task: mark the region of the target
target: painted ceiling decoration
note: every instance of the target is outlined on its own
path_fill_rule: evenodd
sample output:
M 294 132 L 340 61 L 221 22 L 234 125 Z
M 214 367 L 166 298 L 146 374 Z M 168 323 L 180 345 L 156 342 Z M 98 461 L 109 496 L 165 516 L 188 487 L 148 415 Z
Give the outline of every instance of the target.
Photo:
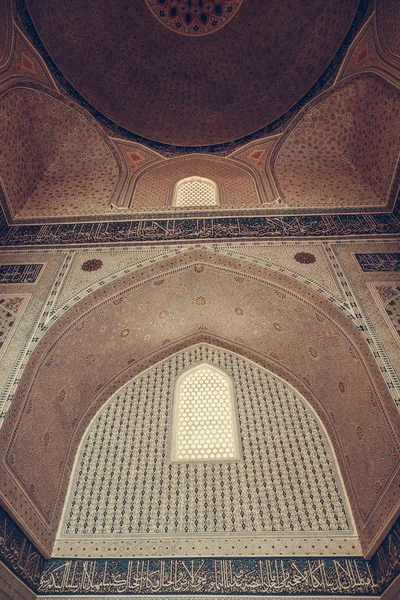
M 145 0 L 146 4 L 157 19 L 170 30 L 182 35 L 197 36 L 207 35 L 216 32 L 228 23 L 236 14 L 244 0 Z
M 108 0 L 0 0 L 0 590 L 17 600 L 37 598 L 154 597 L 275 597 L 323 595 L 333 600 L 380 598 L 399 572 L 400 558 L 400 354 L 399 236 L 400 228 L 400 6 L 398 0 Z
M 212 35 L 192 36 L 174 35 L 154 18 L 144 0 L 121 5 L 95 2 L 67 4 L 52 1 L 16 0 L 20 15 L 53 72 L 68 90 L 119 136 L 125 134 L 141 143 L 149 144 L 158 150 L 204 151 L 211 152 L 226 149 L 266 135 L 284 121 L 286 113 L 293 115 L 298 106 L 320 91 L 322 86 L 331 78 L 364 19 L 369 4 L 368 0 L 341 0 L 329 5 L 322 0 L 314 0 L 300 6 L 286 0 L 244 2 L 230 22 Z M 247 46 L 252 48 L 251 53 L 239 51 Z M 310 54 L 316 61 L 309 63 Z
M 400 140 L 398 75 L 396 69 L 381 57 L 375 64 L 371 58 L 381 52 L 371 5 L 367 2 L 360 3 L 340 52 L 332 62 L 326 82 L 316 84 L 317 94 L 308 93 L 304 101 L 294 103 L 286 120 L 279 117 L 278 133 L 247 143 L 251 135 L 228 142 L 223 153 L 214 145 L 180 146 L 155 143 L 154 149 L 146 148 L 144 136 L 125 135 L 86 100 L 59 70 L 44 48 L 51 50 L 52 32 L 49 19 L 61 34 L 60 48 L 76 35 L 90 11 L 58 4 L 56 8 L 39 3 L 17 0 L 14 30 L 14 52 L 0 88 L 0 141 L 10 149 L 0 157 L 3 188 L 0 199 L 10 229 L 4 229 L 2 237 L 17 244 L 33 242 L 37 230 L 29 227 L 18 230 L 18 225 L 52 224 L 41 240 L 54 239 L 53 223 L 96 223 L 100 235 L 105 222 L 118 222 L 118 228 L 106 227 L 108 241 L 169 239 L 176 237 L 187 239 L 274 236 L 332 235 L 391 233 L 399 227 L 393 209 L 399 193 L 400 174 L 398 151 Z M 195 177 L 215 181 L 219 200 L 206 208 L 193 199 L 186 199 L 178 207 L 173 195 L 178 181 Z M 234 18 L 221 30 L 198 39 L 180 35 L 172 36 L 172 56 L 176 44 L 203 44 L 201 56 L 214 56 L 213 39 L 226 36 L 244 11 L 249 19 L 260 9 L 259 3 L 243 3 Z M 153 18 L 144 0 L 132 4 L 134 12 L 144 10 L 145 20 L 138 22 L 138 30 L 148 18 L 152 28 L 162 28 L 159 38 L 170 48 L 170 32 Z M 73 227 L 73 241 L 68 226 L 62 232 L 69 242 L 87 239 L 87 229 L 83 224 L 81 233 Z M 82 11 L 78 20 L 68 19 L 60 26 L 55 22 L 67 10 Z M 323 16 L 328 20 L 344 9 L 339 2 L 334 8 L 325 5 Z M 101 64 L 101 55 L 91 62 L 87 53 L 83 62 L 91 71 Z M 288 29 L 294 17 L 289 5 L 283 4 L 274 14 L 289 10 Z M 243 121 L 232 114 L 224 121 L 235 127 Z M 179 10 L 194 10 L 201 5 L 179 3 Z M 199 63 L 198 79 L 208 79 L 208 74 Z M 96 19 L 103 20 L 105 7 L 97 8 Z M 267 100 L 260 98 L 262 105 L 274 105 L 269 95 Z M 29 134 L 29 122 L 34 122 L 34 140 Z M 316 6 L 307 14 L 309 19 L 321 9 Z M 319 218 L 325 214 L 335 215 L 334 221 Z M 259 23 L 262 28 L 272 7 L 265 14 Z M 65 45 L 63 57 L 68 62 L 70 54 Z M 174 62 L 177 78 L 180 64 L 180 58 Z M 258 138 L 267 132 L 264 128 L 254 135 Z M 355 222 L 348 213 L 360 213 Z M 331 36 L 337 35 L 335 27 L 329 29 Z M 372 213 L 370 220 L 365 220 L 364 213 Z M 85 71 L 76 67 L 77 76 Z M 388 220 L 382 213 L 393 213 Z M 373 40 L 366 35 L 374 30 Z M 163 111 L 163 121 L 170 122 Z M 182 85 L 188 78 L 180 77 Z

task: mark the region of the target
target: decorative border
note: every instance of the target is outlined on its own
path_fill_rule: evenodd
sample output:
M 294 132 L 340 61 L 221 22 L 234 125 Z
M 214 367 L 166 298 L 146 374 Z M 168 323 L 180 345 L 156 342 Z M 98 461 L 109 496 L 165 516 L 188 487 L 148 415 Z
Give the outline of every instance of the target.
M 362 271 L 367 273 L 374 272 L 400 272 L 400 252 L 396 253 L 356 253 L 355 256 Z
M 185 594 L 181 595 L 167 595 L 172 600 L 221 600 L 226 595 L 190 595 Z M 99 596 L 94 596 L 90 595 L 80 596 L 72 595 L 74 596 L 53 596 L 55 595 L 47 596 L 38 595 L 36 600 L 40 600 L 46 598 L 50 598 L 53 600 L 98 600 Z M 291 593 L 290 598 L 293 600 L 315 600 L 321 596 L 309 595 L 305 596 L 293 595 Z M 166 595 L 153 596 L 143 595 L 138 596 L 143 600 L 165 600 Z M 336 596 L 329 596 L 329 600 L 350 600 L 354 596 Z M 231 600 L 248 600 L 255 597 L 241 594 L 240 596 L 232 596 Z M 379 600 L 381 598 L 377 596 L 363 596 L 357 596 L 357 600 L 372 600 L 372 598 Z M 132 600 L 133 595 L 123 595 L 117 597 L 121 600 Z M 288 596 L 274 595 L 274 600 L 288 600 Z M 115 596 L 105 596 L 101 595 L 101 600 L 115 600 Z M 266 596 L 261 594 L 256 597 L 267 600 L 271 600 L 271 595 Z
M 112 135 L 140 143 L 168 156 L 180 154 L 195 153 L 209 153 L 225 155 L 237 148 L 251 141 L 268 135 L 276 131 L 297 114 L 298 110 L 306 104 L 324 88 L 332 83 L 351 44 L 371 13 L 374 4 L 373 0 L 360 0 L 355 16 L 349 30 L 338 51 L 326 69 L 314 84 L 299 101 L 280 117 L 264 127 L 246 136 L 228 142 L 203 146 L 177 146 L 163 143 L 140 136 L 118 125 L 92 106 L 71 84 L 64 76 L 48 53 L 38 34 L 30 15 L 25 0 L 15 0 L 16 11 L 32 44 L 40 54 L 57 83 L 76 101 L 94 116 Z
M 44 263 L 12 263 L 8 264 L 5 263 L 0 265 L 0 285 L 22 285 L 37 284 L 38 281 L 43 271 Z
M 303 593 L 360 595 L 375 595 L 379 589 L 369 565 L 363 558 L 349 559 L 258 559 L 176 559 L 160 560 L 156 559 L 126 560 L 120 559 L 108 561 L 90 560 L 50 560 L 46 562 L 38 592 L 44 594 L 59 594 L 96 592 L 114 595 L 123 594 L 217 594 L 226 595 L 247 594 L 253 596 L 264 594 L 284 594 Z
M 0 508 L 0 556 L 6 565 L 33 590 L 47 596 L 55 593 L 63 595 L 101 593 L 117 596 L 127 593 L 155 596 L 159 594 L 221 594 L 226 595 L 245 594 L 251 597 L 266 594 L 318 594 L 356 597 L 362 594 L 368 597 L 379 595 L 389 586 L 398 574 L 400 565 L 400 516 L 370 561 L 361 557 L 351 558 L 332 557 L 326 558 L 236 558 L 232 559 L 208 558 L 178 559 L 114 559 L 110 560 L 56 559 L 45 560 L 4 509 Z
M 367 214 L 300 215 L 229 218 L 175 218 L 159 220 L 137 220 L 113 222 L 98 221 L 86 223 L 73 223 L 11 226 L 7 224 L 5 217 L 0 218 L 0 246 L 26 247 L 31 246 L 65 246 L 87 244 L 138 244 L 160 242 L 193 242 L 220 240 L 289 239 L 336 238 L 369 236 L 398 235 L 400 231 L 400 216 L 395 211 L 390 214 L 381 213 Z

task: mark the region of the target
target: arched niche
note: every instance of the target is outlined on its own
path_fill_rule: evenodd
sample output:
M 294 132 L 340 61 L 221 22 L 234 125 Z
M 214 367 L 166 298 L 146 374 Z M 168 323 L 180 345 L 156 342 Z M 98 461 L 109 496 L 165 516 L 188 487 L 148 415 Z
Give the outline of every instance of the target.
M 280 376 L 306 397 L 319 416 L 334 447 L 364 551 L 369 553 L 390 522 L 398 501 L 399 416 L 366 341 L 346 316 L 316 292 L 278 272 L 213 252 L 196 249 L 142 268 L 92 293 L 64 314 L 46 333 L 29 360 L 3 428 L 3 448 L 1 460 L 3 502 L 39 546 L 49 554 L 55 538 L 77 448 L 91 419 L 111 395 L 134 377 L 171 354 L 200 341 L 206 341 L 235 352 Z
M 118 193 L 123 175 L 122 162 L 118 152 L 91 115 L 56 93 L 38 85 L 38 89 L 23 86 L 10 89 L 0 97 L 0 143 L 8 149 L 0 161 L 2 180 L 13 219 L 42 217 L 51 218 L 70 217 L 85 214 L 101 214 L 106 212 Z
M 386 206 L 391 195 L 392 182 L 398 161 L 399 129 L 400 122 L 398 112 L 399 90 L 383 78 L 373 73 L 365 73 L 348 78 L 321 94 L 297 115 L 276 144 L 271 156 L 271 168 L 281 198 L 291 207 L 319 207 L 340 208 L 354 206 Z
M 180 207 L 218 206 L 220 203 L 218 185 L 213 181 L 204 177 L 192 176 L 181 179 L 175 183 L 172 198 L 172 206 Z
M 229 158 L 212 155 L 189 154 L 160 161 L 144 167 L 137 176 L 133 177 L 127 190 L 126 195 L 129 207 L 137 211 L 174 209 L 178 208 L 174 202 L 174 193 L 177 183 L 188 178 L 196 178 L 213 182 L 218 192 L 218 205 L 227 209 L 236 208 L 257 207 L 262 203 L 265 195 L 262 182 L 256 176 L 257 171 L 249 166 Z
M 103 554 L 105 544 L 109 547 L 111 538 L 118 547 L 118 554 L 137 555 L 150 538 L 156 556 L 172 554 L 176 546 L 191 542 L 199 554 L 216 551 L 221 537 L 228 535 L 231 541 L 222 548 L 223 556 L 246 555 L 256 539 L 259 556 L 272 553 L 275 544 L 284 539 L 286 544 L 302 544 L 299 554 L 304 555 L 307 538 L 309 553 L 322 537 L 327 544 L 337 539 L 336 553 L 350 541 L 357 543 L 350 511 L 332 447 L 320 419 L 305 398 L 287 382 L 251 361 L 220 346 L 200 343 L 185 348 L 163 360 L 133 379 L 119 390 L 99 409 L 86 430 L 77 453 L 55 547 L 57 556 L 74 556 L 78 547 L 88 549 L 85 555 L 95 557 Z

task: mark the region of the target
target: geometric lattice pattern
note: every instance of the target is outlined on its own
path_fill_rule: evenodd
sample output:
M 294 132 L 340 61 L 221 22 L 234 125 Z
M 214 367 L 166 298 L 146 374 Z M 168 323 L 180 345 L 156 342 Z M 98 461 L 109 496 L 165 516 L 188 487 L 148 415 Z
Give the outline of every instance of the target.
M 203 178 L 194 177 L 182 180 L 176 184 L 175 197 L 174 205 L 178 207 L 209 206 L 214 206 L 218 205 L 217 190 L 216 184 L 210 180 Z
M 377 290 L 384 303 L 384 309 L 392 324 L 396 333 L 400 336 L 400 284 L 395 284 L 391 285 L 385 285 L 377 286 Z
M 11 334 L 15 328 L 18 311 L 19 312 L 24 301 L 24 296 L 17 296 L 13 297 L 9 296 L 2 296 L 0 299 L 0 354 L 2 354 L 7 343 L 9 343 Z
M 349 530 L 341 487 L 336 474 L 332 455 L 321 426 L 307 402 L 287 384 L 244 358 L 205 344 L 182 351 L 150 369 L 130 382 L 102 407 L 88 429 L 80 448 L 64 512 L 61 535 L 116 535 L 232 532 L 305 531 L 328 531 Z M 170 435 L 173 416 L 175 386 L 180 374 L 204 361 L 222 370 L 232 378 L 235 391 L 241 447 L 241 456 L 239 461 L 171 462 L 171 442 Z
M 233 400 L 232 387 L 228 376 L 214 367 L 207 364 L 201 364 L 183 375 L 177 383 L 175 395 L 175 403 L 173 447 L 173 460 L 180 461 L 192 461 L 225 460 L 238 458 Z

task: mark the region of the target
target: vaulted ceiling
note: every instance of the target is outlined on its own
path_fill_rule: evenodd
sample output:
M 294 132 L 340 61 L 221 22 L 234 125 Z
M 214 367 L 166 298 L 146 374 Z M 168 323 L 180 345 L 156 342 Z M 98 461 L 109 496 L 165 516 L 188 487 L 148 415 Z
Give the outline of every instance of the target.
M 4 194 L 3 205 L 9 224 L 66 221 L 185 217 L 235 217 L 251 215 L 392 211 L 399 189 L 398 163 L 400 146 L 399 57 L 396 28 L 398 2 L 374 2 L 351 0 L 329 3 L 313 0 L 308 3 L 247 1 L 212 2 L 205 4 L 178 2 L 158 3 L 152 0 L 111 3 L 20 0 L 12 10 L 11 0 L 1 0 L 0 60 L 0 174 Z M 220 206 L 172 207 L 172 191 L 178 179 L 195 176 L 212 178 L 220 191 Z
M 179 35 L 156 20 L 144 0 L 137 2 L 88 2 L 62 3 L 52 0 L 28 0 L 27 5 L 39 35 L 55 63 L 80 94 L 98 110 L 116 123 L 141 136 L 173 145 L 199 146 L 225 142 L 247 135 L 265 126 L 282 115 L 306 93 L 331 61 L 344 39 L 355 15 L 359 0 L 339 0 L 334 3 L 316 0 L 297 3 L 290 0 L 253 0 L 242 4 L 232 20 L 219 30 L 207 36 Z

